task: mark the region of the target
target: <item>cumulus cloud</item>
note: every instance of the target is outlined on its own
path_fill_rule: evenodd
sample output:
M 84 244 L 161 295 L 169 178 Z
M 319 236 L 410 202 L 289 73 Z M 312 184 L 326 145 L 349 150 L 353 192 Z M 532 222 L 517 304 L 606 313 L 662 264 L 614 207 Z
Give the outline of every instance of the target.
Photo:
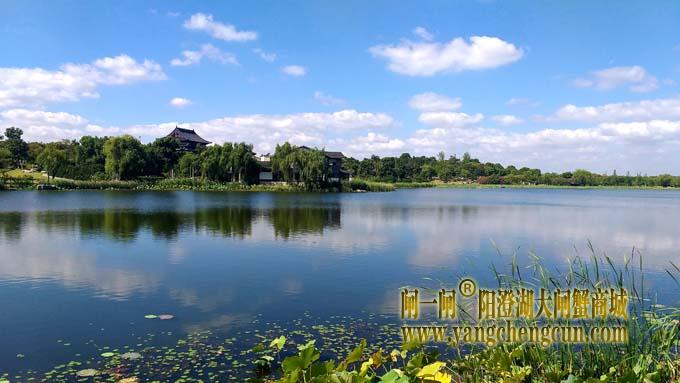
M 523 122 L 523 120 L 513 115 L 496 115 L 492 117 L 492 120 L 502 125 L 514 125 L 519 124 Z
M 621 87 L 626 87 L 633 92 L 649 92 L 658 89 L 658 82 L 657 78 L 648 73 L 642 66 L 619 66 L 605 69 L 593 72 L 589 76 L 574 80 L 573 84 L 578 87 L 589 88 L 595 88 L 601 90 L 609 90 Z
M 397 44 L 389 45 L 379 45 L 371 47 L 369 51 L 374 57 L 385 59 L 389 70 L 396 73 L 412 76 L 431 76 L 442 73 L 494 68 L 510 64 L 522 58 L 524 52 L 514 45 L 496 37 L 482 36 L 472 36 L 468 40 L 457 38 L 445 43 L 427 41 L 423 42 L 415 42 L 408 40 L 403 40 Z
M 532 100 L 528 98 L 519 97 L 517 98 L 512 98 L 507 101 L 506 104 L 510 106 L 519 106 L 532 107 L 530 108 L 536 107 L 540 105 L 540 102 Z
M 307 70 L 304 66 L 296 65 L 290 65 L 282 67 L 282 72 L 288 75 L 293 76 L 300 77 L 298 76 L 303 76 L 306 74 Z
M 54 141 L 66 138 L 75 140 L 86 134 L 111 135 L 130 134 L 147 142 L 167 134 L 177 125 L 196 130 L 205 138 L 215 143 L 239 141 L 253 143 L 257 151 L 270 152 L 274 150 L 276 144 L 288 141 L 300 145 L 309 145 L 323 147 L 335 140 L 344 139 L 359 132 L 387 128 L 394 125 L 394 120 L 390 115 L 381 113 L 360 112 L 350 109 L 329 113 L 304 113 L 277 115 L 254 114 L 250 115 L 230 116 L 216 119 L 180 124 L 174 121 L 151 124 L 124 126 L 103 126 L 88 124 L 84 118 L 67 114 L 27 110 L 1 112 L 0 117 L 0 128 L 9 127 L 11 123 L 24 129 L 26 140 Z
M 201 46 L 200 50 L 185 50 L 181 52 L 182 58 L 175 58 L 171 60 L 171 66 L 188 66 L 200 63 L 204 57 L 212 61 L 227 64 L 238 66 L 239 62 L 234 55 L 228 52 L 225 52 L 211 44 L 205 44 Z
M 165 79 L 166 75 L 159 64 L 149 60 L 138 61 L 126 55 L 120 55 L 113 57 L 107 57 L 96 60 L 88 64 L 64 64 L 57 70 L 49 70 L 41 68 L 0 68 L 0 108 L 23 106 L 29 106 L 34 107 L 56 102 L 75 101 L 85 98 L 99 98 L 98 87 L 102 85 L 122 85 L 145 81 L 156 81 Z
M 328 106 L 341 106 L 346 104 L 346 101 L 340 98 L 338 98 L 320 91 L 314 91 L 314 99 L 323 105 Z
M 177 108 L 182 108 L 191 104 L 192 104 L 192 101 L 186 98 L 178 97 L 174 97 L 176 98 L 172 98 L 169 102 L 170 105 Z
M 273 53 L 270 53 L 266 52 L 260 48 L 255 48 L 254 50 L 253 48 L 253 53 L 257 54 L 261 59 L 268 62 L 272 62 L 276 60 L 277 59 L 277 55 Z
M 190 30 L 206 32 L 213 37 L 220 40 L 242 42 L 256 40 L 257 38 L 257 32 L 251 31 L 238 31 L 234 25 L 219 23 L 221 22 L 214 21 L 213 15 L 201 13 L 196 13 L 186 20 L 183 25 L 185 29 Z
M 460 98 L 451 98 L 447 96 L 431 92 L 427 92 L 412 96 L 409 102 L 409 106 L 414 109 L 425 112 L 446 111 L 459 110 L 462 105 Z
M 420 114 L 419 121 L 428 125 L 436 125 L 442 127 L 453 128 L 457 128 L 478 123 L 483 120 L 484 116 L 480 112 L 472 115 L 460 112 L 425 112 Z
M 406 144 L 402 139 L 390 138 L 382 134 L 378 134 L 370 131 L 367 135 L 354 137 L 349 140 L 338 142 L 340 145 L 348 154 L 359 157 L 367 157 L 374 154 L 387 155 L 396 155 L 402 152 L 406 148 Z
M 598 106 L 578 106 L 571 104 L 566 105 L 557 110 L 552 118 L 560 120 L 576 121 L 606 122 L 640 120 L 665 119 L 680 118 L 680 98 L 669 98 L 665 99 L 654 99 L 607 104 Z
M 416 36 L 426 41 L 430 41 L 434 39 L 434 36 L 425 28 L 421 26 L 417 26 L 419 27 L 414 28 L 412 32 Z
M 84 125 L 88 120 L 80 116 L 64 112 L 50 112 L 39 110 L 17 109 L 12 109 L 0 112 L 0 117 L 7 124 L 17 123 L 17 125 L 22 124 L 47 124 L 70 125 Z
M 28 141 L 57 141 L 63 139 L 76 139 L 84 135 L 113 135 L 120 134 L 120 130 L 116 128 L 106 128 L 91 124 L 89 124 L 87 119 L 79 115 L 63 112 L 52 112 L 40 110 L 19 109 L 19 108 L 7 110 L 0 112 L 0 130 L 12 126 L 20 127 L 24 132 L 24 139 Z

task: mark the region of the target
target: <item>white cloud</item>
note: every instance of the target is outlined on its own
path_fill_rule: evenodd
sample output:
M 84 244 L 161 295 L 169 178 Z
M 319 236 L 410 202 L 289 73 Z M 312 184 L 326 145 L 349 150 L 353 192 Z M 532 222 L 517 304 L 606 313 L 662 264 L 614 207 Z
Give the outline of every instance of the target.
M 434 37 L 426 28 L 419 26 L 415 28 L 414 28 L 412 32 L 416 36 L 422 39 L 422 40 L 429 41 L 433 40 Z
M 483 114 L 479 113 L 472 115 L 460 112 L 425 112 L 420 114 L 419 121 L 425 124 L 449 128 L 457 128 L 478 123 L 484 119 Z
M 188 66 L 200 63 L 200 62 L 204 57 L 216 62 L 238 66 L 239 62 L 234 55 L 228 52 L 225 52 L 216 47 L 211 44 L 203 44 L 200 50 L 195 51 L 189 50 L 182 51 L 183 58 L 175 58 L 171 60 L 171 65 L 176 66 Z
M 528 98 L 524 98 L 520 97 L 521 98 L 512 98 L 507 101 L 506 104 L 510 106 L 517 106 L 536 107 L 540 105 L 540 102 L 536 101 L 534 101 Z
M 676 140 L 680 140 L 680 121 L 656 120 L 650 120 L 652 121 L 638 122 L 612 123 L 603 123 L 599 125 L 599 130 L 603 135 L 628 139 L 637 140 L 642 139 L 655 141 L 668 140 L 672 139 Z
M 260 48 L 256 48 L 252 51 L 256 54 L 263 60 L 268 62 L 272 62 L 276 60 L 278 56 L 274 53 L 270 53 L 266 52 Z
M 240 42 L 256 40 L 257 38 L 257 33 L 253 31 L 238 31 L 234 25 L 224 24 L 213 20 L 213 16 L 209 14 L 196 13 L 186 20 L 183 25 L 185 29 L 205 32 L 209 34 L 214 38 L 226 41 L 235 41 Z
M 307 71 L 305 67 L 304 66 L 296 65 L 290 65 L 282 67 L 282 72 L 288 75 L 299 77 L 299 76 L 303 76 L 305 75 Z
M 496 115 L 492 117 L 492 120 L 502 125 L 514 125 L 519 124 L 523 122 L 523 120 L 513 115 Z
M 403 40 L 399 43 L 394 45 L 380 45 L 371 47 L 368 51 L 376 57 L 386 59 L 388 69 L 396 73 L 412 76 L 430 76 L 441 73 L 494 68 L 509 64 L 518 60 L 523 56 L 523 51 L 512 44 L 495 37 L 481 36 L 471 36 L 468 42 L 462 38 L 456 38 L 446 43 L 432 42 L 414 42 L 407 40 Z
M 81 116 L 64 112 L 51 112 L 40 110 L 16 109 L 11 109 L 0 112 L 0 130 L 12 126 L 20 127 L 24 132 L 24 139 L 28 141 L 56 141 L 64 139 L 77 139 L 84 135 L 113 135 L 120 134 L 118 128 L 105 128 L 94 125 L 88 123 L 87 119 Z
M 50 112 L 39 110 L 17 109 L 12 109 L 0 112 L 0 116 L 4 122 L 8 124 L 17 123 L 17 125 L 22 124 L 52 124 L 75 125 L 81 125 L 87 123 L 87 119 L 80 116 L 64 112 Z
M 340 98 L 338 98 L 320 91 L 314 91 L 314 99 L 323 105 L 328 106 L 341 106 L 346 104 L 346 101 Z
M 170 105 L 177 108 L 182 108 L 184 107 L 192 104 L 192 101 L 186 98 L 176 97 L 172 98 L 169 102 Z
M 635 92 L 649 92 L 658 89 L 658 82 L 657 78 L 648 73 L 642 66 L 626 66 L 628 67 L 619 66 L 592 72 L 588 77 L 575 79 L 573 83 L 576 87 L 595 88 L 601 90 L 609 90 L 621 87 L 628 87 L 629 90 Z
M 642 120 L 676 118 L 680 118 L 680 98 L 669 98 L 667 99 L 655 99 L 606 104 L 598 106 L 578 106 L 571 104 L 566 105 L 557 110 L 553 118 L 558 120 L 587 121 L 596 122 L 601 121 L 608 122 L 619 121 Z
M 149 60 L 138 62 L 134 59 L 126 55 L 98 59 L 89 64 L 63 64 L 59 70 L 48 70 L 41 68 L 0 68 L 0 108 L 20 106 L 41 106 L 48 103 L 70 101 L 75 101 L 85 98 L 95 98 L 99 97 L 97 90 L 100 85 L 123 85 L 143 81 L 156 81 L 165 79 L 166 75 L 159 64 Z
M 411 108 L 425 112 L 446 111 L 451 111 L 460 109 L 462 105 L 460 98 L 451 98 L 447 96 L 431 92 L 427 92 L 412 96 L 409 101 L 409 105 Z
M 402 152 L 406 145 L 404 141 L 400 139 L 390 138 L 381 134 L 377 134 L 373 132 L 369 132 L 367 135 L 354 137 L 352 139 L 339 143 L 348 156 L 349 155 L 360 157 L 367 157 L 371 155 L 379 153 L 381 155 L 396 155 Z
M 304 144 L 338 150 L 344 148 L 329 148 L 327 144 L 347 137 L 358 132 L 387 128 L 394 125 L 394 119 L 388 114 L 364 112 L 349 109 L 330 113 L 305 113 L 278 115 L 270 115 L 260 114 L 232 116 L 210 120 L 179 124 L 175 121 L 152 124 L 134 125 L 121 127 L 117 126 L 104 126 L 88 124 L 86 119 L 65 113 L 57 113 L 38 111 L 5 111 L 0 114 L 0 128 L 9 127 L 11 123 L 24 129 L 26 140 L 53 141 L 64 139 L 77 139 L 83 135 L 111 135 L 130 134 L 147 142 L 167 134 L 177 125 L 196 130 L 204 138 L 215 143 L 242 141 L 254 144 L 257 151 L 272 152 L 276 144 L 288 141 L 300 145 Z

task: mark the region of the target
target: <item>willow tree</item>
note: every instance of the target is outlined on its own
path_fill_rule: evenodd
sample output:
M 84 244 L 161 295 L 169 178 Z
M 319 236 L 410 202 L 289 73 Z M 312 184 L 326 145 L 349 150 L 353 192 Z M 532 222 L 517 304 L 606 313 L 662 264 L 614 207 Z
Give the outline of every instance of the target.
M 115 179 L 130 179 L 142 174 L 145 163 L 145 153 L 142 144 L 136 139 L 128 134 L 120 137 L 112 137 L 107 140 L 104 145 L 103 150 L 105 157 L 105 169 L 108 174 Z
M 54 180 L 55 175 L 67 164 L 67 157 L 65 151 L 60 149 L 54 144 L 48 144 L 37 157 L 36 161 L 39 166 L 47 172 L 48 180 L 49 182 L 50 175 Z
M 300 179 L 308 190 L 318 190 L 322 189 L 327 178 L 325 162 L 325 156 L 323 151 L 315 149 L 309 149 L 305 150 L 297 150 L 295 154 L 300 165 L 299 173 Z
M 295 181 L 295 169 L 298 164 L 296 162 L 295 152 L 297 148 L 286 141 L 284 144 L 277 144 L 274 155 L 271 160 L 272 166 L 272 170 L 277 178 L 281 179 L 287 182 Z
M 214 181 L 226 181 L 228 173 L 223 159 L 223 148 L 217 144 L 206 148 L 200 155 L 201 173 L 202 177 Z
M 272 167 L 274 172 L 285 181 L 290 182 L 302 182 L 308 190 L 318 190 L 323 188 L 327 179 L 327 172 L 324 152 L 322 150 L 303 147 L 296 147 L 286 142 L 281 145 L 277 145 L 275 153 L 272 159 Z
M 248 181 L 253 171 L 256 167 L 256 162 L 253 156 L 252 145 L 249 145 L 242 142 L 234 145 L 233 150 L 230 157 L 231 167 L 235 180 L 239 182 L 243 182 Z

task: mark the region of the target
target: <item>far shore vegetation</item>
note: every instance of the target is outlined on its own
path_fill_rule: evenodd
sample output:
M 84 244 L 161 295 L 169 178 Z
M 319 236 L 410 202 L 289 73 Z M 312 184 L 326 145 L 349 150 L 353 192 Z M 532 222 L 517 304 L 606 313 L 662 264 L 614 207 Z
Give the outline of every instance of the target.
M 10 127 L 0 137 L 0 189 L 31 189 L 35 188 L 74 189 L 188 190 L 246 191 L 391 191 L 397 188 L 430 187 L 549 187 L 614 188 L 680 188 L 680 176 L 665 174 L 651 176 L 640 174 L 599 174 L 580 169 L 570 172 L 552 173 L 526 167 L 504 166 L 497 163 L 484 163 L 467 153 L 460 158 L 439 153 L 435 156 L 415 156 L 405 153 L 397 157 L 383 157 L 373 156 L 363 159 L 345 158 L 341 166 L 353 177 L 351 181 L 329 182 L 322 149 L 303 150 L 288 143 L 278 145 L 271 159 L 270 170 L 278 182 L 260 183 L 258 175 L 262 169 L 250 143 L 227 143 L 200 148 L 194 152 L 183 152 L 173 137 L 163 137 L 145 145 L 132 136 L 105 137 L 85 136 L 79 139 L 47 143 L 23 141 L 21 129 Z

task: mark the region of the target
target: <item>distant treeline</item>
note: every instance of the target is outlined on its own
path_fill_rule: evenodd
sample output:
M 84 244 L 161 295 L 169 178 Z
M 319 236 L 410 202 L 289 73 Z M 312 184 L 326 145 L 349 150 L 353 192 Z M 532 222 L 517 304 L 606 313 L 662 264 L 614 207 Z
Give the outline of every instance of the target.
M 539 169 L 534 169 L 526 167 L 518 168 L 512 165 L 505 167 L 498 163 L 483 163 L 479 160 L 471 157 L 469 153 L 465 153 L 461 159 L 453 155 L 446 159 L 444 152 L 440 152 L 436 157 L 429 157 L 423 156 L 415 157 L 405 153 L 398 157 L 382 157 L 374 156 L 361 160 L 350 158 L 345 161 L 344 167 L 350 171 L 354 177 L 384 182 L 426 182 L 434 180 L 439 180 L 445 182 L 476 182 L 480 184 L 491 184 L 577 186 L 621 186 L 644 187 L 680 187 L 680 176 L 673 176 L 666 174 L 656 176 L 638 175 L 618 175 L 615 170 L 611 175 L 603 175 L 580 169 L 572 172 L 556 173 L 550 172 L 544 173 Z
M 257 183 L 262 166 L 257 160 L 249 143 L 227 143 L 205 147 L 193 153 L 179 151 L 179 143 L 172 137 L 160 138 L 148 144 L 143 144 L 133 136 L 104 137 L 84 136 L 79 140 L 65 140 L 51 143 L 25 142 L 22 138 L 23 131 L 17 128 L 8 128 L 0 139 L 0 169 L 36 167 L 47 172 L 48 176 L 80 180 L 131 180 L 143 178 L 187 177 L 219 182 Z M 361 160 L 350 158 L 344 159 L 343 166 L 354 178 L 383 182 L 427 182 L 437 180 L 445 182 L 476 182 L 482 184 L 512 184 L 573 186 L 680 187 L 680 177 L 666 174 L 654 176 L 640 175 L 618 175 L 615 170 L 611 175 L 602 175 L 583 170 L 561 173 L 542 173 L 539 169 L 507 167 L 497 163 L 483 163 L 466 152 L 462 158 L 447 156 L 442 152 L 435 157 L 415 156 L 405 153 L 398 157 L 372 157 Z M 326 172 L 323 149 L 302 150 L 288 143 L 277 145 L 268 170 L 273 171 L 276 180 L 302 182 L 309 191 L 325 187 Z

